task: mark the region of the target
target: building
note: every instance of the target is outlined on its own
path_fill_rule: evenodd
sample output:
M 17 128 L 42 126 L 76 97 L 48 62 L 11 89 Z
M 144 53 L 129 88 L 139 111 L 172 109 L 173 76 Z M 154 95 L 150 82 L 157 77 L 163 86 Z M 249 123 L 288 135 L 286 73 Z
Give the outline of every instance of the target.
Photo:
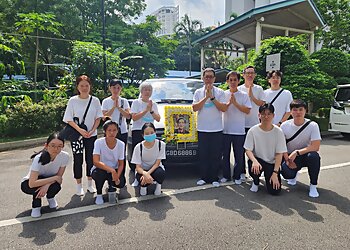
M 169 6 L 165 6 L 160 8 L 151 14 L 152 15 L 156 16 L 157 20 L 161 23 L 161 28 L 162 29 L 157 32 L 156 31 L 156 36 L 170 35 L 174 34 L 174 29 L 175 25 L 179 22 L 179 6 L 173 7 Z
M 237 16 L 239 16 L 253 9 L 261 7 L 266 5 L 273 4 L 279 2 L 286 1 L 284 0 L 225 0 L 225 22 L 227 22 L 231 20 L 231 14 L 236 12 Z

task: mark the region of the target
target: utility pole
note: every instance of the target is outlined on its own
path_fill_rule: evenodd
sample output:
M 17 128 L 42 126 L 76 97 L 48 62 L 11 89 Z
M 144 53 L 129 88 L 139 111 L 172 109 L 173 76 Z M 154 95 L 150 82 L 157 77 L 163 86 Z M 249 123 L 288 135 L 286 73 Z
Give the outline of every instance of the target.
M 106 24 L 105 13 L 104 0 L 101 0 L 101 7 L 102 25 L 102 34 L 103 52 L 103 84 L 105 93 L 107 93 L 107 73 L 106 56 L 106 35 L 105 28 Z

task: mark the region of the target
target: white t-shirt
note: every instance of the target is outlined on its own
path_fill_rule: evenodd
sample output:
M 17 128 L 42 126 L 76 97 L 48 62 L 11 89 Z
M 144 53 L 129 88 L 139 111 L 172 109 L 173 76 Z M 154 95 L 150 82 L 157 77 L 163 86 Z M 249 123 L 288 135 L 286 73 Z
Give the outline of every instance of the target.
M 125 158 L 124 150 L 125 146 L 125 143 L 118 139 L 116 139 L 117 143 L 113 149 L 110 149 L 107 145 L 105 138 L 105 137 L 101 138 L 100 138 L 95 141 L 94 146 L 93 155 L 99 155 L 100 157 L 100 161 L 107 165 L 108 166 L 113 168 L 116 169 L 118 168 L 118 160 L 124 160 Z M 97 166 L 93 166 L 91 170 L 91 174 L 96 167 Z
M 271 164 L 275 164 L 275 154 L 287 152 L 286 141 L 283 133 L 281 129 L 274 125 L 273 129 L 269 131 L 265 131 L 260 128 L 259 124 L 249 129 L 246 138 L 244 145 L 244 148 L 253 152 L 254 156 L 259 158 Z
M 319 127 L 317 123 L 312 121 L 300 134 L 291 141 L 287 143 L 288 154 L 296 150 L 304 148 L 310 145 L 312 140 L 313 141 L 322 140 L 321 137 Z M 284 134 L 286 139 L 288 139 L 292 137 L 309 119 L 305 119 L 304 123 L 300 126 L 296 126 L 293 119 L 286 121 L 282 123 L 281 128 Z
M 166 159 L 165 148 L 166 150 L 166 145 L 163 141 L 156 140 L 152 148 L 149 149 L 144 146 L 144 141 L 141 142 L 136 145 L 133 153 L 131 162 L 134 164 L 140 164 L 143 169 L 147 171 L 148 170 L 152 168 L 152 167 L 158 159 Z M 140 145 L 142 142 L 142 160 L 141 158 Z M 161 166 L 164 170 L 164 167 L 162 163 L 160 163 L 160 168 Z M 159 151 L 159 143 L 161 143 L 161 148 Z
M 68 102 L 63 119 L 64 122 L 67 123 L 70 121 L 73 121 L 74 116 L 79 118 L 79 123 L 81 123 L 87 106 L 91 96 L 89 94 L 89 98 L 83 99 L 82 99 L 77 95 L 72 97 L 71 97 Z M 96 119 L 104 117 L 103 116 L 100 102 L 98 98 L 93 96 L 92 99 L 91 103 L 84 122 L 90 132 L 91 128 L 92 129 Z M 95 130 L 94 134 L 91 136 L 96 136 L 97 134 L 97 130 Z
M 120 113 L 118 109 L 115 109 L 111 116 L 111 120 L 115 122 L 119 125 L 121 134 L 127 133 L 127 127 L 126 118 Z M 114 105 L 115 101 L 110 97 L 106 97 L 102 102 L 102 111 L 108 111 L 112 109 Z M 126 109 L 130 109 L 129 103 L 128 103 L 127 99 L 120 97 L 119 96 L 118 101 L 119 107 L 121 107 L 125 110 Z M 122 117 L 121 124 L 119 124 L 120 118 L 120 116 Z
M 218 132 L 223 130 L 222 117 L 222 112 L 216 108 L 215 104 L 209 99 L 208 99 L 204 105 L 203 108 L 198 111 L 197 122 L 197 130 L 201 132 Z M 225 95 L 223 90 L 213 86 L 213 93 L 217 101 L 224 103 L 225 101 Z M 197 103 L 205 97 L 205 87 L 196 90 L 193 97 L 193 103 Z
M 46 177 L 44 178 L 51 177 L 57 175 L 58 171 L 59 171 L 60 167 L 65 167 L 68 163 L 69 159 L 69 155 L 66 151 L 61 151 L 55 158 L 54 160 L 45 165 L 41 165 L 43 164 L 38 162 L 41 155 L 41 153 L 35 156 L 33 160 L 28 173 L 27 176 L 23 177 L 22 182 L 29 179 L 31 171 L 35 171 L 39 173 L 37 174 L 40 176 Z
M 257 105 L 252 101 L 251 102 L 252 107 L 249 114 L 246 114 L 245 125 L 246 128 L 250 128 L 260 123 L 258 116 L 259 112 L 259 106 Z M 257 85 L 254 84 L 253 87 L 252 91 L 255 98 L 259 100 L 265 101 L 265 97 L 263 88 L 261 86 Z M 238 85 L 238 90 L 242 91 L 243 92 L 248 93 L 248 88 L 243 84 L 239 86 Z
M 132 126 L 132 130 L 141 130 L 142 126 L 146 123 L 149 122 L 154 123 L 154 119 L 151 113 L 149 112 L 142 117 L 138 120 L 137 121 L 133 121 Z M 135 100 L 134 100 L 131 106 L 131 114 L 135 114 L 139 113 L 143 111 L 147 108 L 148 102 L 143 102 L 142 99 L 137 99 Z M 159 114 L 158 108 L 156 102 L 152 101 L 152 111 L 154 111 L 154 113 Z
M 284 89 L 282 92 L 273 103 L 272 105 L 274 106 L 275 110 L 274 114 L 275 114 L 273 122 L 273 124 L 277 124 L 281 121 L 283 117 L 286 112 L 290 112 L 290 104 L 293 100 L 292 93 L 288 90 Z M 270 103 L 278 93 L 282 89 L 277 90 L 274 90 L 268 89 L 264 91 L 267 104 L 268 103 Z
M 237 107 L 232 104 L 231 104 L 226 112 L 223 113 L 223 127 L 224 125 L 223 132 L 224 134 L 243 135 L 245 134 L 245 124 L 246 114 L 240 111 Z M 245 93 L 241 91 L 238 91 L 234 93 L 235 98 L 238 104 L 243 105 L 249 108 L 251 108 L 252 107 L 249 96 Z M 229 102 L 230 98 L 231 98 L 231 94 L 230 90 L 226 90 L 225 93 L 226 103 Z

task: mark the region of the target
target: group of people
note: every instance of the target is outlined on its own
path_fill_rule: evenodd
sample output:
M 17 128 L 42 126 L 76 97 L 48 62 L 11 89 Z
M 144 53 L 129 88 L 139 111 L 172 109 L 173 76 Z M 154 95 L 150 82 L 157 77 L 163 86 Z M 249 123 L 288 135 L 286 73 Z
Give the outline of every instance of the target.
M 243 71 L 244 84 L 239 86 L 240 74 L 236 72 L 229 72 L 226 78 L 230 90 L 224 91 L 214 86 L 216 72 L 210 68 L 205 69 L 202 76 L 204 83 L 203 87 L 195 91 L 193 98 L 193 111 L 198 112 L 197 127 L 200 164 L 200 180 L 196 181 L 198 186 L 208 183 L 217 186 L 232 179 L 237 186 L 246 179 L 245 152 L 248 157 L 248 171 L 253 180 L 251 191 L 258 192 L 259 178 L 264 171 L 265 184 L 269 193 L 276 194 L 281 190 L 281 173 L 290 185 L 295 185 L 297 172 L 303 167 L 308 167 L 311 182 L 309 196 L 318 198 L 317 183 L 320 166 L 319 148 L 321 139 L 318 124 L 305 119 L 306 105 L 303 101 L 293 100 L 290 92 L 280 87 L 282 75 L 280 71 L 269 72 L 267 77 L 271 87 L 264 91 L 261 86 L 254 84 L 255 72 L 254 67 L 250 66 Z M 126 161 L 125 157 L 127 138 L 127 119 L 132 119 L 132 157 L 129 166 L 135 173 L 134 187 L 140 185 L 140 195 L 146 195 L 148 185 L 156 184 L 154 195 L 161 195 L 161 186 L 165 178 L 165 169 L 161 161 L 166 158 L 166 144 L 156 138 L 156 130 L 153 123 L 160 120 L 157 103 L 151 100 L 152 92 L 152 85 L 146 82 L 140 85 L 140 97 L 132 102 L 131 109 L 127 100 L 121 97 L 122 81 L 113 78 L 109 82 L 110 96 L 104 99 L 101 106 L 99 99 L 91 94 L 92 82 L 88 76 L 82 75 L 76 78 L 77 94 L 69 99 L 63 120 L 80 134 L 80 139 L 71 142 L 73 158 L 73 174 L 76 181 L 76 194 L 80 196 L 85 194 L 82 184 L 83 171 L 82 167 L 85 159 L 88 192 L 97 193 L 95 203 L 103 204 L 102 188 L 107 180 L 109 202 L 117 202 L 116 189 L 126 185 L 125 172 Z M 61 133 L 54 133 L 48 137 L 43 150 L 33 155 L 33 160 L 28 175 L 22 179 L 21 188 L 23 192 L 33 196 L 31 217 L 41 217 L 41 198 L 46 196 L 50 208 L 57 208 L 56 194 L 61 190 L 62 177 L 69 159 L 68 153 L 62 150 L 65 141 Z M 179 133 L 186 133 L 185 125 L 186 121 L 182 116 L 177 119 Z M 97 140 L 97 129 L 102 119 L 106 120 L 103 125 L 104 136 Z M 230 163 L 231 148 L 233 149 L 235 161 L 232 174 Z M 223 177 L 219 180 L 219 173 L 221 164 Z M 293 119 L 287 120 L 291 114 Z M 94 179 L 96 189 L 93 184 Z
M 197 186 L 209 183 L 216 187 L 223 183 L 232 180 L 235 184 L 239 185 L 246 180 L 245 154 L 248 158 L 248 168 L 249 174 L 253 180 L 250 190 L 254 192 L 258 192 L 261 174 L 264 174 L 266 188 L 269 194 L 278 194 L 281 190 L 281 175 L 286 179 L 289 185 L 295 185 L 298 171 L 304 167 L 308 168 L 310 179 L 309 197 L 318 197 L 317 185 L 320 168 L 320 161 L 319 150 L 321 138 L 318 124 L 305 118 L 307 106 L 303 100 L 293 100 L 291 92 L 281 87 L 282 72 L 275 70 L 268 72 L 267 79 L 271 87 L 264 91 L 261 86 L 254 84 L 255 70 L 253 66 L 247 66 L 243 72 L 244 84 L 238 86 L 240 81 L 240 74 L 233 71 L 229 72 L 226 77 L 229 89 L 225 91 L 213 85 L 215 81 L 215 71 L 211 68 L 204 69 L 202 77 L 205 85 L 195 92 L 192 106 L 194 111 L 198 112 L 197 124 L 200 165 L 200 178 L 197 182 Z M 235 162 L 232 170 L 230 164 L 230 157 L 231 149 L 233 150 Z M 219 179 L 220 166 L 222 166 L 223 177 Z
M 80 135 L 79 139 L 71 142 L 73 158 L 73 174 L 76 181 L 76 195 L 80 196 L 85 194 L 82 184 L 83 170 L 83 164 L 85 159 L 87 182 L 87 191 L 91 193 L 97 193 L 95 201 L 96 204 L 103 204 L 102 188 L 107 180 L 108 186 L 108 196 L 109 202 L 117 202 L 116 189 L 124 187 L 126 183 L 125 174 L 125 146 L 127 142 L 127 124 L 126 119 L 133 119 L 132 130 L 132 146 L 133 152 L 130 166 L 135 173 L 135 183 L 140 186 L 140 195 L 146 195 L 148 185 L 156 184 L 154 195 L 161 195 L 161 186 L 165 178 L 165 169 L 161 162 L 165 157 L 165 143 L 156 139 L 156 130 L 153 124 L 154 120 L 159 121 L 160 117 L 156 103 L 150 100 L 152 93 L 152 85 L 146 83 L 140 84 L 140 98 L 134 101 L 130 108 L 128 100 L 121 97 L 122 84 L 121 80 L 113 79 L 109 81 L 109 88 L 111 95 L 103 100 L 101 105 L 98 98 L 90 94 L 92 89 L 92 81 L 87 75 L 81 75 L 76 78 L 76 89 L 78 94 L 69 99 L 64 115 L 63 121 L 76 130 Z M 64 133 L 54 133 L 48 137 L 44 149 L 32 156 L 33 161 L 28 174 L 22 179 L 21 188 L 24 193 L 31 195 L 33 199 L 31 217 L 41 217 L 41 198 L 46 196 L 50 209 L 58 206 L 55 196 L 61 190 L 62 177 L 69 160 L 68 152 L 62 151 L 64 144 Z M 103 125 L 104 137 L 97 139 L 97 129 L 102 119 L 106 120 Z M 96 188 L 92 185 L 94 180 Z

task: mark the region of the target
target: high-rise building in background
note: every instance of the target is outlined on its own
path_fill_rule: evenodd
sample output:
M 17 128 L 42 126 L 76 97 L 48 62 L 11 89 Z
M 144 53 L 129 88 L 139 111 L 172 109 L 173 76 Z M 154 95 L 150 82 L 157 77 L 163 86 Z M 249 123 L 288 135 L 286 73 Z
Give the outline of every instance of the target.
M 157 20 L 161 23 L 161 28 L 162 29 L 157 32 L 156 31 L 156 36 L 170 35 L 174 34 L 174 29 L 175 25 L 179 22 L 179 6 L 174 7 L 166 6 L 165 6 L 160 8 L 151 14 L 152 15 L 156 16 Z
M 255 8 L 259 8 L 260 7 L 278 2 L 287 1 L 285 0 L 225 0 L 225 22 L 227 22 L 232 19 L 230 18 L 232 13 L 235 13 L 239 16 Z

